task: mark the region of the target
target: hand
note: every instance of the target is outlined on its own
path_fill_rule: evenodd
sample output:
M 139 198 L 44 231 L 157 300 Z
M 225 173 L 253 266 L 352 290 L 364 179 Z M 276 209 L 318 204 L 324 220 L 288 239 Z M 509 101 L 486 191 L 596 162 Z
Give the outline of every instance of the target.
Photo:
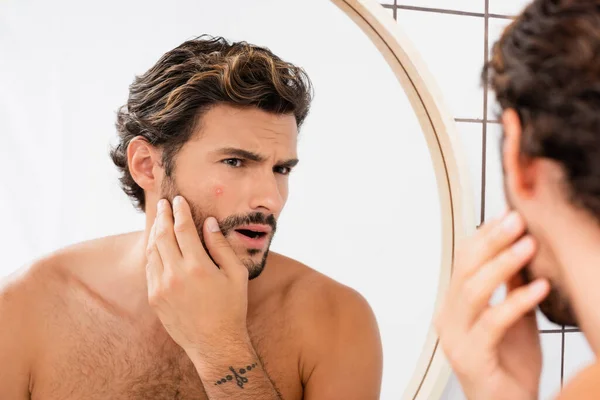
M 455 259 L 452 279 L 442 308 L 436 319 L 436 326 L 442 347 L 468 398 L 473 399 L 508 399 L 512 400 L 537 399 L 542 360 L 539 337 L 534 309 L 549 293 L 549 283 L 542 279 L 524 286 L 517 273 L 535 254 L 535 243 L 530 236 L 521 237 L 526 229 L 521 217 L 513 212 L 501 220 L 485 225 L 461 246 Z M 503 302 L 494 306 L 488 305 L 492 294 L 503 283 L 507 283 L 507 296 Z
M 206 219 L 203 228 L 203 234 L 206 245 L 214 262 L 205 251 L 193 221 L 189 205 L 180 195 L 174 199 L 173 212 L 168 201 L 163 199 L 159 202 L 157 215 L 150 233 L 147 249 L 147 280 L 149 301 L 167 331 L 174 341 L 190 354 L 190 352 L 207 356 L 229 342 L 248 342 L 248 337 L 246 321 L 247 311 L 247 298 L 248 270 L 239 259 L 221 232 L 216 219 L 210 217 Z

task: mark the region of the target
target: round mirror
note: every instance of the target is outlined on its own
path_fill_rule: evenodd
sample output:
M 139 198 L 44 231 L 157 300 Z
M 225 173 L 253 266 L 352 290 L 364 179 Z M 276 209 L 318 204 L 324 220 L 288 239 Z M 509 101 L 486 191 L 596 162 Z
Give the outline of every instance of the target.
M 50 2 L 5 0 L 0 5 L 0 129 L 7 144 L 0 148 L 0 168 L 6 172 L 0 200 L 3 208 L 1 242 L 7 244 L 0 275 L 7 275 L 22 264 L 67 245 L 99 237 L 143 229 L 145 220 L 119 188 L 117 172 L 108 155 L 110 145 L 116 143 L 115 120 L 117 108 L 126 102 L 130 83 L 154 64 L 167 51 L 196 36 L 208 34 L 267 47 L 278 56 L 305 69 L 313 84 L 315 94 L 309 115 L 298 134 L 299 163 L 289 180 L 290 193 L 270 249 L 299 261 L 360 293 L 369 302 L 378 322 L 384 357 L 381 399 L 432 399 L 439 396 L 449 372 L 439 353 L 431 322 L 438 299 L 448 280 L 455 241 L 473 225 L 465 175 L 460 168 L 453 126 L 417 53 L 382 6 L 367 0 L 249 1 L 180 0 L 169 3 L 137 0 L 124 2 L 114 0 L 92 3 L 63 0 Z

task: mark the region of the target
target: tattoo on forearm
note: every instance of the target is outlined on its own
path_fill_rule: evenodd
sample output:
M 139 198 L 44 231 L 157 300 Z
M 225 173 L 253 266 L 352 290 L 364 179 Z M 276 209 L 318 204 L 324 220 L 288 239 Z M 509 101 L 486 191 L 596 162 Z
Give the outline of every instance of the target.
M 256 363 L 246 366 L 246 368 L 241 368 L 237 370 L 233 366 L 228 367 L 232 374 L 229 374 L 225 377 L 215 382 L 215 385 L 222 385 L 231 382 L 235 379 L 236 383 L 240 388 L 244 389 L 244 384 L 248 383 L 248 378 L 244 375 L 253 369 L 257 367 Z

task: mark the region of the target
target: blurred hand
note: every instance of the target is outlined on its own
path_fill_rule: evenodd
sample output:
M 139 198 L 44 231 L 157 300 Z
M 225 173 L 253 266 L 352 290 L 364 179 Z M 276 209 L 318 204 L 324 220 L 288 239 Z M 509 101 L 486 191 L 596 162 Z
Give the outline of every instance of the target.
M 549 283 L 544 280 L 538 280 L 524 286 L 518 273 L 532 258 L 535 252 L 535 244 L 533 238 L 524 235 L 525 223 L 517 213 L 512 212 L 503 218 L 485 225 L 472 237 L 462 243 L 455 257 L 451 282 L 442 308 L 435 321 L 441 345 L 468 398 L 472 400 L 481 399 L 489 400 L 500 399 L 512 400 L 537 399 L 542 359 L 538 330 L 534 309 L 549 293 Z M 491 307 L 489 302 L 495 290 L 504 283 L 507 283 L 507 296 L 503 302 Z

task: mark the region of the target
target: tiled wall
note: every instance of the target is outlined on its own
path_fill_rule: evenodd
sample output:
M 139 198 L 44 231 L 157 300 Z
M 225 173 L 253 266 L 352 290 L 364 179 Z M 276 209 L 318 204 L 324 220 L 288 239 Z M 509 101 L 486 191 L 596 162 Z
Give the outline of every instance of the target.
M 500 214 L 505 207 L 502 189 L 502 177 L 498 147 L 501 127 L 497 120 L 497 108 L 492 94 L 480 84 L 481 69 L 493 44 L 510 21 L 530 1 L 522 0 L 380 0 L 383 5 L 397 21 L 418 49 L 441 90 L 446 103 L 454 117 L 465 149 L 470 175 L 472 179 L 476 204 L 477 221 L 482 222 Z M 593 356 L 581 332 L 554 325 L 538 314 L 544 359 L 540 391 L 540 399 L 549 399 L 559 391 L 563 382 L 592 360 Z M 465 399 L 457 380 L 453 376 L 443 395 L 444 400 Z

